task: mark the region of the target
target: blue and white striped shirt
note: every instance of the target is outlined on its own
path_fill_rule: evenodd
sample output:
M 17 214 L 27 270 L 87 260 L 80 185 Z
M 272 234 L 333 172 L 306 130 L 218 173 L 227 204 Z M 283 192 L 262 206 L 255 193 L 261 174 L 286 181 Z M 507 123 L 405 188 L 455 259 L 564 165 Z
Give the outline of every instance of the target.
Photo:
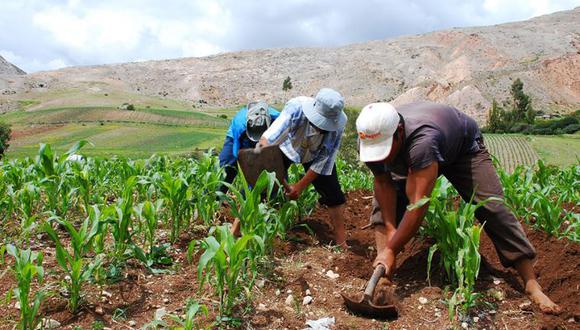
M 320 175 L 330 175 L 334 166 L 341 139 L 344 130 L 322 133 L 318 132 L 310 123 L 302 110 L 303 104 L 315 102 L 313 98 L 303 96 L 294 98 L 287 102 L 279 117 L 273 122 L 269 128 L 262 136 L 267 139 L 269 144 L 278 144 L 282 152 L 292 161 L 296 163 L 305 163 L 312 162 L 310 168 L 316 173 Z

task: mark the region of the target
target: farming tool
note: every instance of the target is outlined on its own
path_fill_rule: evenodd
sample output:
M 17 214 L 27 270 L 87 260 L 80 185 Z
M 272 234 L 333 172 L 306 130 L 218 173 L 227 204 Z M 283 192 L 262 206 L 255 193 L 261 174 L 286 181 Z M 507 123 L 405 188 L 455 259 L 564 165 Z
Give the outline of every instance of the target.
M 280 149 L 277 145 L 273 145 L 269 146 L 261 147 L 257 149 L 243 149 L 238 152 L 238 162 L 246 180 L 249 185 L 254 186 L 262 171 L 265 170 L 269 172 L 274 172 L 278 181 L 282 183 L 286 188 L 285 170 Z
M 394 296 L 390 296 L 390 301 L 386 301 L 384 304 L 378 305 L 372 301 L 374 291 L 380 278 L 385 274 L 385 266 L 379 264 L 375 269 L 371 278 L 367 284 L 362 298 L 358 299 L 349 297 L 343 294 L 341 294 L 348 309 L 354 313 L 369 317 L 384 319 L 389 318 L 396 318 L 398 315 L 398 310 L 395 305 Z

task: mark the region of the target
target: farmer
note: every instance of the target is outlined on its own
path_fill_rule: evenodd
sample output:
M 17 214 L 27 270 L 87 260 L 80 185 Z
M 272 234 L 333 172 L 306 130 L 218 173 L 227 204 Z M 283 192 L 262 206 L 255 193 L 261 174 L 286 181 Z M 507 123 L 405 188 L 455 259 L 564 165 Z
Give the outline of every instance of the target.
M 254 148 L 256 144 L 262 135 L 270 125 L 279 115 L 278 111 L 261 100 L 256 102 L 252 102 L 240 109 L 233 118 L 228 130 L 226 136 L 222 150 L 219 156 L 220 166 L 225 169 L 226 175 L 225 182 L 232 183 L 237 174 L 237 165 L 238 153 L 240 149 Z M 227 185 L 222 185 L 219 190 L 226 194 L 228 189 Z
M 286 169 L 293 163 L 302 163 L 307 173 L 297 182 L 287 187 L 286 196 L 291 199 L 298 199 L 300 195 L 311 183 L 320 195 L 319 203 L 327 206 L 330 217 L 333 221 L 333 233 L 336 244 L 342 247 L 347 247 L 344 219 L 344 209 L 346 200 L 338 180 L 335 162 L 347 117 L 343 111 L 344 105 L 344 99 L 337 91 L 327 88 L 322 88 L 314 98 L 302 96 L 289 100 L 277 119 L 263 134 L 256 148 L 272 145 L 279 145 Z
M 407 211 L 406 206 L 418 202 L 422 197 L 431 195 L 435 182 L 439 175 L 445 176 L 457 190 L 466 202 L 474 195 L 473 202 L 477 203 L 490 197 L 503 197 L 502 187 L 485 145 L 480 131 L 475 121 L 452 107 L 428 102 L 420 102 L 394 107 L 388 103 L 376 103 L 367 105 L 360 114 L 356 122 L 360 146 L 360 158 L 370 169 L 374 176 L 374 192 L 373 209 L 370 221 L 373 226 L 378 254 L 373 265 L 383 264 L 386 268 L 386 276 L 391 277 L 396 267 L 396 256 L 417 232 L 429 205 Z M 485 222 L 484 229 L 493 242 L 503 266 L 515 268 L 523 279 L 527 295 L 545 313 L 560 313 L 560 308 L 543 293 L 534 273 L 532 260 L 537 255 L 517 219 L 501 201 L 491 201 L 476 210 L 476 216 L 481 223 Z

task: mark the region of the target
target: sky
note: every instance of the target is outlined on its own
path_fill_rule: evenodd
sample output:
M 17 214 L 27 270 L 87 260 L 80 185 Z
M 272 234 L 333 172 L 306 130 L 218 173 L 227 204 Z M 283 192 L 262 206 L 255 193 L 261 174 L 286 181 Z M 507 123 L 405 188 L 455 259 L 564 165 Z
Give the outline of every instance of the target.
M 266 48 L 336 46 L 457 27 L 489 25 L 520 20 L 580 6 L 580 0 L 334 0 L 96 0 L 0 0 L 0 56 L 28 72 L 50 70 L 70 66 L 102 64 L 203 56 L 232 51 Z

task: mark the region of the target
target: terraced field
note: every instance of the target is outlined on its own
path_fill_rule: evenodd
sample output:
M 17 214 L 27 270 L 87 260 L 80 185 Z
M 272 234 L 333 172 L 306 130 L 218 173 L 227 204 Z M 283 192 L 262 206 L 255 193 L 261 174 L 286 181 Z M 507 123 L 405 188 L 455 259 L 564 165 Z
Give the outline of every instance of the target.
M 519 165 L 523 165 L 527 166 L 535 164 L 539 158 L 537 153 L 528 142 L 529 138 L 524 136 L 519 136 L 500 134 L 489 134 L 485 136 L 485 143 L 492 155 L 496 157 L 502 167 L 508 172 L 512 172 L 515 167 Z
M 217 116 L 194 111 L 170 109 L 144 108 L 135 111 L 121 110 L 111 107 L 70 107 L 39 110 L 14 112 L 1 116 L 3 120 L 13 125 L 13 136 L 8 154 L 9 158 L 31 156 L 37 153 L 39 143 L 51 143 L 58 151 L 64 151 L 77 141 L 84 138 L 95 145 L 87 148 L 83 151 L 89 155 L 111 156 L 118 153 L 131 158 L 147 158 L 154 153 L 163 154 L 183 154 L 220 145 L 228 125 L 228 120 Z

